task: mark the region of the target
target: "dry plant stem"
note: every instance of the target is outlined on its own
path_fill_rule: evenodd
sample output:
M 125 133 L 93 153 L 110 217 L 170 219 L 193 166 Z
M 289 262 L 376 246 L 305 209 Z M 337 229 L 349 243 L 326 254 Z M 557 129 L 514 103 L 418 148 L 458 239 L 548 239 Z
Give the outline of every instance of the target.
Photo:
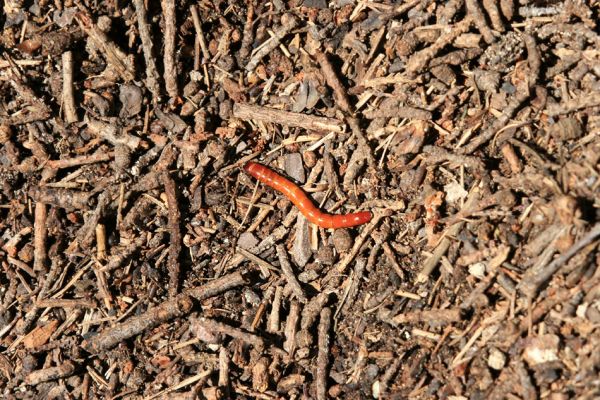
M 164 37 L 164 75 L 166 90 L 169 96 L 173 99 L 178 96 L 177 73 L 175 56 L 176 36 L 177 33 L 175 7 L 175 0 L 161 0 L 161 5 L 163 12 L 165 24 Z
M 56 367 L 52 367 L 36 370 L 28 374 L 25 378 L 25 384 L 34 386 L 44 382 L 46 382 L 68 377 L 72 375 L 76 371 L 76 366 L 70 361 L 65 361 L 65 362 Z
M 98 306 L 96 302 L 92 300 L 80 299 L 43 299 L 36 302 L 36 306 L 40 308 L 87 308 L 94 309 Z
M 135 79 L 135 71 L 132 65 L 127 58 L 127 55 L 101 30 L 97 26 L 91 19 L 89 16 L 83 13 L 78 13 L 76 18 L 80 26 L 89 37 L 95 45 L 105 57 L 108 63 L 119 75 L 125 82 L 129 82 Z
M 520 90 L 509 102 L 503 111 L 501 116 L 496 119 L 493 123 L 466 146 L 457 151 L 461 154 L 471 154 L 478 148 L 493 138 L 499 130 L 503 128 L 510 119 L 522 105 L 530 96 L 529 90 Z M 527 48 L 528 56 L 529 73 L 527 79 L 527 83 L 530 89 L 534 86 L 537 81 L 540 70 L 541 61 L 541 57 L 536 45 L 535 40 L 531 35 L 523 35 L 524 41 Z
M 596 223 L 590 231 L 574 244 L 563 254 L 554 260 L 550 264 L 544 265 L 538 269 L 530 269 L 526 272 L 518 286 L 518 289 L 529 298 L 534 298 L 542 285 L 552 278 L 553 274 L 572 257 L 582 249 L 596 240 L 600 235 L 600 223 Z
M 405 275 L 403 270 L 401 268 L 392 249 L 388 242 L 384 242 L 383 245 L 383 250 L 392 266 L 392 267 L 400 279 L 403 280 L 405 279 Z
M 190 8 L 190 9 L 194 25 L 199 42 L 202 53 L 203 58 L 203 62 L 210 59 L 210 54 L 205 40 L 201 22 L 199 16 L 197 8 L 194 4 Z
M 364 243 L 370 238 L 371 234 L 383 218 L 389 216 L 390 212 L 380 211 L 376 211 L 372 220 L 365 226 L 356 240 L 352 248 L 340 262 L 337 266 L 330 271 L 325 278 L 324 281 L 328 283 L 333 282 L 333 278 L 342 274 L 345 273 L 346 269 L 355 258 L 359 252 Z
M 98 120 L 93 119 L 88 122 L 87 131 L 108 142 L 113 146 L 124 145 L 132 150 L 136 150 L 141 144 L 141 139 L 133 135 L 128 134 L 122 131 L 117 125 L 103 122 Z
M 265 345 L 263 338 L 259 336 L 242 330 L 220 322 L 207 318 L 198 318 L 196 322 L 205 329 L 214 333 L 221 333 L 230 337 L 241 340 L 246 343 L 253 345 L 254 347 L 264 349 Z
M 296 341 L 296 334 L 301 311 L 300 304 L 296 301 L 292 299 L 290 306 L 290 310 L 287 318 L 285 328 L 284 330 L 285 340 L 283 347 L 285 351 L 287 351 L 289 357 L 293 358 L 297 346 Z
M 96 207 L 92 214 L 78 231 L 77 233 L 77 237 L 81 246 L 85 248 L 90 247 L 95 236 L 95 230 L 97 225 L 103 216 L 106 215 L 112 201 L 112 192 L 110 188 L 100 194 Z
M 146 241 L 146 238 L 142 236 L 136 238 L 125 248 L 110 257 L 109 262 L 104 267 L 100 268 L 100 271 L 105 272 L 111 271 L 121 267 L 124 263 L 128 260 L 143 246 Z
M 260 61 L 280 44 L 281 40 L 297 26 L 298 21 L 296 17 L 290 14 L 285 14 L 281 19 L 282 25 L 275 29 L 272 36 L 257 48 L 246 66 L 246 70 L 250 72 L 254 71 Z
M 42 187 L 34 187 L 29 190 L 29 194 L 34 201 L 41 202 L 53 205 L 57 207 L 69 210 L 80 209 L 84 209 L 88 208 L 88 202 L 93 193 L 87 192 L 82 192 L 66 189 L 58 189 Z
M 48 119 L 50 115 L 50 108 L 41 100 L 36 96 L 34 91 L 23 82 L 20 77 L 13 73 L 10 77 L 9 82 L 17 94 L 20 99 L 30 104 L 23 108 L 24 115 L 18 113 L 10 118 L 8 122 L 12 124 L 21 124 L 38 121 L 43 121 Z
M 233 116 L 243 120 L 252 120 L 303 128 L 309 130 L 342 133 L 346 127 L 343 122 L 333 118 L 321 117 L 286 111 L 255 105 L 236 103 L 233 108 Z
M 423 283 L 427 281 L 430 275 L 438 264 L 441 259 L 447 251 L 451 243 L 451 239 L 457 236 L 465 225 L 465 221 L 456 222 L 456 223 L 449 228 L 440 242 L 436 247 L 432 255 L 425 261 L 421 270 L 417 277 L 416 281 L 419 283 Z M 475 188 L 471 190 L 460 212 L 470 210 L 474 208 L 479 200 L 479 191 L 475 185 Z
M 478 0 L 466 0 L 466 5 L 467 11 L 476 26 L 482 35 L 485 41 L 489 44 L 493 43 L 496 40 L 491 30 L 487 24 L 486 19 L 480 6 Z
M 302 303 L 306 303 L 307 299 L 302 288 L 295 275 L 291 265 L 289 261 L 287 253 L 283 245 L 279 244 L 276 247 L 278 258 L 281 266 L 282 272 L 288 283 L 292 291 L 296 296 Z
M 423 322 L 438 326 L 441 325 L 445 325 L 461 321 L 462 317 L 460 309 L 433 309 L 429 310 L 412 311 L 396 315 L 389 321 L 392 325 L 411 324 L 423 323 Z
M 272 333 L 278 333 L 280 326 L 280 319 L 281 301 L 283 293 L 283 286 L 277 286 L 275 292 L 275 293 L 271 307 L 271 312 L 268 319 L 267 326 L 267 332 Z
M 34 271 L 40 271 L 47 272 L 46 262 L 47 264 L 47 251 L 46 247 L 47 233 L 46 222 L 47 224 L 47 205 L 41 202 L 37 202 L 35 206 L 34 233 L 34 260 L 33 267 Z
M 413 75 L 425 69 L 433 58 L 446 46 L 454 41 L 459 36 L 469 30 L 472 21 L 470 17 L 468 16 L 461 21 L 452 26 L 449 26 L 444 29 L 444 33 L 438 38 L 434 44 L 414 54 L 407 63 L 406 68 L 409 76 Z
M 358 143 L 358 147 L 357 151 L 353 152 L 344 175 L 343 182 L 343 187 L 349 191 L 363 166 L 365 161 L 367 162 L 369 166 L 373 168 L 376 166 L 376 162 L 366 139 L 362 132 L 357 119 L 353 117 L 347 117 L 346 119 L 350 128 Z
M 558 104 L 552 104 L 547 107 L 546 112 L 547 115 L 552 117 L 576 111 L 581 109 L 600 106 L 600 93 L 596 92 L 592 92 L 580 97 L 573 98 L 565 101 Z
M 180 276 L 180 264 L 179 260 L 182 241 L 180 227 L 180 212 L 178 206 L 175 183 L 168 173 L 168 172 L 161 173 L 161 181 L 164 186 L 168 205 L 168 221 L 170 238 L 168 262 L 169 276 L 169 294 L 172 298 L 177 295 Z
M 327 385 L 329 357 L 330 347 L 330 339 L 329 332 L 331 328 L 331 309 L 327 307 L 320 312 L 320 319 L 318 327 L 318 348 L 316 374 L 316 384 L 317 400 L 323 400 L 327 399 Z
M 239 286 L 243 286 L 248 284 L 248 280 L 242 272 L 237 271 L 213 280 L 203 285 L 185 290 L 184 294 L 192 297 L 200 301 L 217 295 Z
M 496 2 L 496 0 L 483 0 L 483 5 L 485 10 L 486 10 L 492 24 L 495 30 L 499 32 L 504 32 L 504 28 L 500 14 L 500 11 Z
M 382 118 L 391 118 L 395 117 L 403 119 L 404 118 L 415 120 L 423 120 L 428 121 L 432 120 L 432 113 L 429 111 L 417 108 L 406 106 L 402 106 L 398 105 L 394 107 L 384 108 L 379 108 L 367 111 L 363 113 L 365 117 L 369 119 Z
M 316 320 L 320 313 L 323 308 L 329 302 L 331 291 L 323 291 L 316 296 L 310 299 L 310 300 L 304 307 L 301 313 L 301 325 L 300 323 L 301 330 L 305 330 L 310 328 Z
M 229 375 L 230 357 L 229 352 L 226 348 L 222 346 L 219 350 L 219 374 L 218 383 L 219 387 L 223 389 L 223 390 L 228 393 L 230 384 Z
M 138 28 L 142 45 L 146 67 L 146 85 L 152 94 L 155 102 L 157 102 L 160 96 L 160 88 L 158 82 L 159 76 L 157 70 L 153 53 L 153 42 L 148 23 L 146 11 L 144 4 L 144 0 L 135 0 L 133 1 L 136 11 Z
M 140 334 L 161 324 L 172 319 L 183 317 L 192 309 L 193 303 L 190 297 L 184 295 L 180 295 L 157 306 L 151 308 L 143 314 L 129 319 L 104 330 L 97 335 L 83 342 L 81 347 L 92 353 L 97 353 L 111 348 L 123 341 Z
M 250 50 L 254 39 L 253 28 L 254 10 L 254 6 L 253 2 L 247 2 L 247 10 L 246 19 L 243 30 L 243 35 L 240 49 L 239 54 L 240 60 L 242 63 L 246 62 L 248 57 L 250 54 Z
M 347 114 L 351 114 L 354 110 L 351 106 L 347 95 L 346 90 L 339 79 L 335 70 L 325 54 L 318 50 L 315 55 L 315 56 L 320 66 L 327 83 L 332 89 L 337 102 L 338 107 Z
M 54 160 L 50 160 L 44 165 L 48 168 L 53 169 L 57 169 L 71 168 L 75 166 L 87 165 L 96 163 L 108 161 L 114 158 L 114 152 L 98 152 L 91 155 L 86 155 L 75 157 L 68 159 Z
M 71 50 L 62 54 L 63 79 L 62 98 L 62 102 L 65 121 L 68 124 L 76 122 L 78 121 L 73 90 L 73 59 Z

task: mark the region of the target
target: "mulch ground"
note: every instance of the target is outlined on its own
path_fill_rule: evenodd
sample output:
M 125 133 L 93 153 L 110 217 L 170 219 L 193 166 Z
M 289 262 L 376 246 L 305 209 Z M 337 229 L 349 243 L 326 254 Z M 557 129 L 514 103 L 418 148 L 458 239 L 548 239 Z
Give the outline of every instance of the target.
M 0 396 L 4 399 L 548 399 L 600 399 L 600 3 L 596 1 L 432 0 L 383 1 L 313 0 L 233 1 L 5 0 L 0 20 Z M 359 226 L 332 230 L 310 223 L 289 198 L 243 171 L 247 161 L 261 162 L 301 187 L 319 209 L 332 215 L 369 211 L 373 218 Z

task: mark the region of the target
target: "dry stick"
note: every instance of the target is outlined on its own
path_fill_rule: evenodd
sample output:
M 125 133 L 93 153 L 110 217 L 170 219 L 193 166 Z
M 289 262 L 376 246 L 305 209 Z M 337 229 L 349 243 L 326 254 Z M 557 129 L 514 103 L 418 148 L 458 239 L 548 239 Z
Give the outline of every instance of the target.
M 487 24 L 486 19 L 480 6 L 477 0 L 466 0 L 466 5 L 467 11 L 477 28 L 480 32 L 487 43 L 490 44 L 494 42 L 495 38 L 490 28 Z
M 412 107 L 408 106 L 402 106 L 398 105 L 394 107 L 379 108 L 372 110 L 366 111 L 362 114 L 368 119 L 383 118 L 389 118 L 396 117 L 401 119 L 406 118 L 413 120 L 423 120 L 428 121 L 432 120 L 432 113 L 426 110 Z
M 108 142 L 113 146 L 124 145 L 132 150 L 136 150 L 140 145 L 142 141 L 139 137 L 125 133 L 116 125 L 103 122 L 98 120 L 93 119 L 88 122 L 87 131 Z
M 150 31 L 150 28 L 147 22 L 147 16 L 144 4 L 144 0 L 134 0 L 134 5 L 136 9 L 137 21 L 138 27 L 140 34 L 146 67 L 146 85 L 152 94 L 155 102 L 158 101 L 160 94 L 160 88 L 158 82 L 159 77 L 153 55 L 153 42 Z
M 67 159 L 54 160 L 50 160 L 44 165 L 48 168 L 54 169 L 58 169 L 71 168 L 75 166 L 87 165 L 111 160 L 114 156 L 114 152 L 102 152 L 100 151 L 91 155 L 85 155 Z
M 221 333 L 234 338 L 239 339 L 258 348 L 265 348 L 265 343 L 262 337 L 211 319 L 202 317 L 197 319 L 195 323 L 203 328 L 214 333 Z
M 143 246 L 146 241 L 146 237 L 140 236 L 130 243 L 126 248 L 122 249 L 118 252 L 110 257 L 108 264 L 98 270 L 102 272 L 106 272 L 114 270 L 121 267 L 125 262 L 129 259 Z
M 345 128 L 345 124 L 341 121 L 333 118 L 321 117 L 299 113 L 289 112 L 261 106 L 239 103 L 235 103 L 233 109 L 233 116 L 243 120 L 252 120 L 303 128 L 307 130 L 326 131 L 330 131 L 338 133 L 344 132 Z
M 344 273 L 352 261 L 356 256 L 365 242 L 371 237 L 371 234 L 382 219 L 392 214 L 387 211 L 377 211 L 374 212 L 374 217 L 363 229 L 360 234 L 356 239 L 352 248 L 340 262 L 339 264 L 328 273 L 324 279 L 325 283 L 334 282 L 333 278 Z
M 219 350 L 219 369 L 218 386 L 223 389 L 227 393 L 225 394 L 229 393 L 230 382 L 229 381 L 229 374 L 230 356 L 228 351 L 226 347 L 221 346 Z
M 283 287 L 277 285 L 275 293 L 271 307 L 271 312 L 268 318 L 267 325 L 267 332 L 272 333 L 278 333 L 280 326 L 280 318 L 281 302 L 283 291 Z
M 297 26 L 298 21 L 296 17 L 290 14 L 284 14 L 281 18 L 282 25 L 274 29 L 273 35 L 256 49 L 250 60 L 246 66 L 246 70 L 249 72 L 253 71 L 261 60 L 274 49 L 279 46 L 281 39 L 282 39 Z
M 439 326 L 461 321 L 462 317 L 462 311 L 457 308 L 453 309 L 436 309 L 412 311 L 399 314 L 391 318 L 388 322 L 393 325 L 422 323 L 423 322 Z
M 35 201 L 49 204 L 69 210 L 78 209 L 83 209 L 88 208 L 88 202 L 93 193 L 77 191 L 66 189 L 59 189 L 43 187 L 32 187 L 29 191 L 29 196 Z
M 451 242 L 451 238 L 457 236 L 465 224 L 465 221 L 461 221 L 456 223 L 447 230 L 447 232 L 435 249 L 432 255 L 425 261 L 421 270 L 416 279 L 417 284 L 426 282 L 433 271 L 450 246 Z M 479 199 L 479 191 L 476 186 L 475 187 L 468 196 L 460 212 L 469 210 L 475 207 Z
M 81 13 L 76 14 L 76 19 L 80 25 L 80 26 L 89 37 L 97 48 L 104 56 L 107 62 L 119 75 L 126 83 L 135 79 L 135 71 L 133 65 L 128 58 L 127 54 L 120 49 L 92 20 L 87 14 Z
M 346 113 L 349 114 L 353 112 L 353 108 L 351 106 L 345 89 L 338 77 L 335 70 L 325 54 L 320 51 L 317 51 L 315 56 L 320 66 L 327 83 L 332 89 L 336 98 L 339 108 Z
M 198 38 L 204 59 L 205 60 L 210 60 L 210 55 L 204 36 L 201 23 L 197 9 L 196 5 L 192 5 L 190 8 L 191 13 L 194 25 Z
M 600 223 L 596 223 L 589 232 L 573 245 L 562 255 L 557 258 L 549 264 L 539 269 L 530 269 L 526 272 L 518 286 L 518 289 L 525 295 L 530 298 L 534 297 L 541 286 L 550 279 L 556 271 L 572 257 L 585 247 L 594 241 L 598 237 L 600 236 Z
M 300 314 L 301 308 L 299 304 L 296 300 L 292 300 L 290 306 L 289 314 L 286 320 L 285 330 L 284 328 L 285 341 L 283 345 L 284 349 L 288 354 L 291 360 L 292 359 L 297 346 L 296 341 L 296 334 L 298 326 L 298 322 L 300 318 Z
M 486 143 L 495 136 L 498 131 L 503 128 L 510 119 L 527 99 L 530 95 L 529 90 L 526 90 L 517 92 L 516 96 L 510 100 L 508 104 L 503 111 L 501 116 L 488 127 L 485 131 L 481 133 L 465 147 L 458 150 L 459 154 L 470 154 L 482 145 Z M 538 78 L 541 62 L 541 57 L 533 37 L 529 35 L 524 35 L 524 41 L 527 48 L 529 69 L 528 80 L 528 85 L 530 89 L 534 86 Z
M 166 91 L 172 99 L 176 98 L 178 96 L 177 73 L 175 56 L 176 44 L 176 35 L 177 31 L 176 26 L 175 0 L 161 0 L 161 5 L 163 12 L 165 24 L 164 37 L 164 75 Z
M 409 60 L 406 65 L 406 70 L 410 76 L 415 74 L 427 68 L 429 62 L 446 46 L 459 36 L 469 30 L 472 21 L 470 17 L 468 16 L 453 26 L 449 26 L 444 29 L 444 33 L 438 38 L 434 44 L 414 54 Z
M 579 110 L 585 108 L 600 106 L 600 92 L 593 92 L 591 93 L 587 93 L 583 96 L 567 100 L 559 104 L 552 104 L 547 107 L 546 112 L 547 116 L 555 116 Z
M 155 327 L 174 318 L 179 318 L 184 316 L 192 309 L 193 303 L 189 296 L 181 295 L 156 306 L 151 308 L 143 314 L 129 319 L 126 321 L 115 325 L 103 331 L 97 335 L 83 342 L 81 347 L 92 353 L 97 353 L 113 347 L 123 341 Z
M 239 52 L 238 52 L 241 62 L 245 62 L 250 54 L 250 49 L 252 45 L 254 38 L 253 30 L 253 26 L 254 6 L 252 0 L 247 3 L 247 10 L 246 19 L 243 30 L 242 40 Z
M 483 6 L 486 11 L 495 30 L 499 32 L 503 32 L 505 31 L 504 27 L 498 6 L 495 0 L 483 0 Z
M 291 265 L 289 261 L 287 253 L 283 245 L 279 244 L 276 247 L 277 253 L 283 274 L 289 284 L 292 291 L 296 296 L 302 303 L 306 303 L 307 299 L 305 294 L 302 288 L 295 275 Z
M 38 370 L 32 372 L 27 375 L 24 380 L 25 384 L 34 386 L 41 383 L 59 379 L 60 378 L 64 378 L 70 376 L 75 372 L 76 368 L 75 364 L 70 361 L 65 361 L 60 365 L 55 367 L 51 367 Z
M 169 280 L 169 296 L 173 297 L 177 295 L 180 275 L 180 264 L 179 260 L 181 249 L 181 245 L 182 241 L 180 229 L 180 213 L 178 206 L 175 184 L 168 172 L 161 173 L 161 181 L 164 186 L 167 199 L 168 209 L 168 222 L 170 234 L 170 239 L 168 260 Z
M 183 293 L 201 301 L 227 291 L 238 286 L 242 286 L 248 283 L 247 277 L 241 271 L 237 271 L 221 277 L 200 286 L 188 289 Z
M 318 329 L 318 348 L 316 374 L 316 391 L 318 400 L 323 400 L 327 399 L 327 387 L 328 369 L 330 346 L 330 340 L 329 333 L 331 326 L 331 309 L 327 307 L 321 311 Z
M 34 271 L 41 271 L 46 272 L 47 270 L 46 264 L 47 260 L 47 250 L 46 248 L 47 232 L 46 224 L 47 220 L 47 207 L 45 203 L 41 202 L 36 202 L 35 208 L 34 229 L 34 260 L 33 267 Z
M 76 111 L 73 88 L 73 59 L 71 51 L 65 51 L 62 55 L 63 80 L 62 101 L 63 109 L 66 123 L 68 124 L 76 122 L 78 120 Z
M 376 166 L 376 162 L 366 139 L 361 130 L 358 120 L 353 117 L 347 117 L 346 120 L 353 133 L 357 140 L 358 146 L 357 150 L 352 153 L 348 166 L 344 175 L 343 186 L 346 190 L 350 190 L 355 180 L 363 166 L 366 160 L 370 167 L 375 168 Z

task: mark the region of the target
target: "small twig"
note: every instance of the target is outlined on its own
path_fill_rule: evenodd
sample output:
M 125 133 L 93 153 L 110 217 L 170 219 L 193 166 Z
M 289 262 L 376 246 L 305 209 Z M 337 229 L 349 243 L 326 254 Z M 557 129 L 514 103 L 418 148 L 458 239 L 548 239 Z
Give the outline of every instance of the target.
M 67 51 L 62 54 L 63 79 L 62 98 L 62 102 L 65 121 L 68 124 L 76 122 L 78 121 L 73 90 L 73 59 L 71 51 Z
M 327 399 L 327 386 L 328 370 L 330 346 L 330 339 L 329 332 L 331 328 L 331 309 L 327 307 L 320 312 L 320 320 L 318 328 L 318 348 L 316 374 L 316 384 L 317 400 L 323 400 Z
M 518 286 L 518 289 L 525 295 L 530 298 L 534 297 L 541 286 L 550 279 L 559 268 L 582 249 L 594 241 L 598 237 L 600 236 L 600 223 L 596 223 L 590 231 L 568 249 L 565 253 L 554 260 L 550 263 L 540 268 L 530 269 L 526 272 Z
M 34 271 L 40 271 L 47 272 L 47 251 L 46 247 L 47 233 L 47 205 L 41 202 L 37 202 L 35 206 L 34 233 L 34 262 L 33 267 Z
M 485 41 L 489 44 L 495 42 L 495 38 L 490 28 L 487 24 L 486 19 L 480 6 L 478 0 L 466 0 L 466 5 L 467 11 L 477 28 L 481 33 Z
M 537 48 L 534 37 L 528 35 L 524 35 L 524 41 L 526 45 L 528 54 L 529 73 L 527 79 L 528 88 L 518 91 L 516 95 L 512 98 L 504 109 L 502 113 L 493 123 L 466 146 L 457 151 L 461 154 L 471 154 L 479 147 L 486 143 L 496 135 L 498 131 L 502 129 L 522 105 L 530 96 L 530 89 L 536 84 L 540 70 L 541 60 L 540 52 Z M 599 101 L 600 103 L 600 96 L 598 96 Z
M 263 350 L 265 346 L 265 342 L 263 338 L 259 336 L 211 319 L 202 317 L 195 320 L 192 324 L 192 330 L 196 330 L 200 328 L 216 333 L 220 333 L 243 341 Z
M 176 4 L 175 0 L 161 0 L 161 6 L 163 13 L 165 23 L 164 38 L 164 47 L 163 51 L 164 57 L 164 75 L 166 91 L 173 100 L 178 96 L 177 73 L 175 55 L 177 27 L 176 26 L 176 19 L 175 8 Z
M 159 100 L 160 94 L 160 88 L 158 82 L 158 74 L 153 53 L 153 42 L 150 31 L 150 28 L 148 24 L 146 11 L 143 0 L 134 0 L 134 5 L 136 10 L 138 29 L 140 33 L 140 37 L 146 65 L 146 85 L 152 94 L 155 102 Z
M 268 54 L 277 47 L 278 47 L 282 39 L 294 29 L 297 25 L 298 21 L 296 17 L 290 14 L 284 14 L 281 18 L 282 25 L 274 29 L 272 36 L 255 50 L 246 66 L 246 70 L 250 72 L 254 71 L 260 61 Z
M 103 152 L 99 151 L 99 152 L 89 155 L 80 156 L 67 159 L 54 160 L 50 160 L 44 165 L 47 167 L 53 169 L 58 169 L 71 168 L 75 166 L 87 165 L 111 160 L 114 156 L 114 152 Z
M 346 90 L 337 75 L 336 71 L 328 59 L 327 55 L 320 51 L 317 51 L 315 56 L 320 66 L 327 83 L 332 89 L 336 98 L 339 108 L 346 113 L 349 114 L 353 112 L 353 108 L 351 106 L 347 95 Z
M 291 265 L 289 261 L 287 253 L 283 245 L 279 244 L 276 247 L 277 253 L 283 274 L 289 284 L 292 291 L 296 296 L 302 303 L 306 303 L 307 299 L 302 288 L 295 275 Z
M 452 26 L 449 26 L 444 29 L 444 33 L 438 38 L 434 44 L 414 54 L 409 60 L 406 65 L 406 69 L 410 76 L 415 74 L 427 68 L 430 61 L 445 47 L 460 35 L 468 31 L 472 22 L 471 18 L 468 16 L 461 21 Z
M 83 340 L 82 347 L 92 353 L 97 353 L 111 348 L 123 341 L 138 335 L 147 330 L 155 327 L 162 323 L 170 320 L 174 318 L 180 318 L 189 312 L 192 308 L 193 304 L 191 298 L 184 295 L 179 296 L 147 310 L 144 314 L 135 317 L 106 329 L 97 335 L 87 340 Z
M 233 117 L 245 120 L 252 120 L 303 128 L 309 130 L 342 133 L 345 129 L 345 125 L 342 121 L 332 118 L 321 117 L 305 114 L 291 112 L 255 105 L 236 103 L 233 108 Z
M 413 311 L 399 314 L 391 318 L 388 322 L 394 326 L 406 324 L 428 323 L 435 326 L 450 324 L 461 321 L 462 317 L 462 313 L 460 309 L 433 309 L 427 310 Z
M 179 258 L 181 250 L 182 241 L 180 227 L 180 213 L 178 205 L 175 183 L 168 173 L 168 172 L 161 173 L 161 181 L 164 186 L 167 199 L 168 209 L 168 221 L 170 237 L 168 264 L 169 276 L 169 296 L 172 297 L 176 296 L 178 291 L 180 275 L 180 263 Z
M 450 246 L 451 242 L 451 238 L 455 237 L 462 229 L 465 224 L 465 221 L 459 221 L 450 227 L 440 242 L 435 249 L 432 255 L 425 261 L 421 270 L 416 279 L 416 282 L 423 283 L 427 281 L 429 276 L 433 271 Z M 460 212 L 472 209 L 477 203 L 479 199 L 479 191 L 475 185 L 469 194 Z
M 68 377 L 74 374 L 76 370 L 76 366 L 70 361 L 68 360 L 55 367 L 50 367 L 37 370 L 31 372 L 26 376 L 24 380 L 25 384 L 34 386 L 41 383 L 59 379 Z

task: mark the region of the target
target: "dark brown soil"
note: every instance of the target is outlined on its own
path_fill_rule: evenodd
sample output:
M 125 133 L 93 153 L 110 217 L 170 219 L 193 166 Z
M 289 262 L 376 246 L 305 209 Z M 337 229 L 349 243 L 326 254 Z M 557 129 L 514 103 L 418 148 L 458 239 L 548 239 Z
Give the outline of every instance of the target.
M 5 0 L 0 23 L 0 399 L 548 399 L 600 399 L 600 3 L 596 1 L 431 0 L 381 1 L 312 0 L 234 1 Z M 287 197 L 246 174 L 242 167 L 250 160 L 267 165 L 302 186 L 320 209 L 334 215 L 370 210 L 374 217 L 362 226 L 333 230 L 310 224 Z

